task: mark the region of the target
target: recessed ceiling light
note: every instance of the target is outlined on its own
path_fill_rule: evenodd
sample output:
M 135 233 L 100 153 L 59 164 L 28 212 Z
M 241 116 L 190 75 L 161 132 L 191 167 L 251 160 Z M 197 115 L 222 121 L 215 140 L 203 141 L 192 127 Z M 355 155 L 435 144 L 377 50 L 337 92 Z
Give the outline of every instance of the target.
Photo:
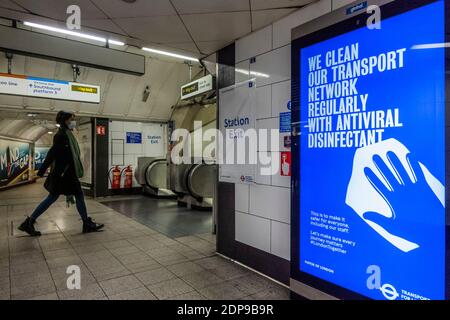
M 54 133 L 51 131 L 49 131 L 48 134 L 52 135 Z
M 153 53 L 161 55 L 169 56 L 171 57 L 189 61 L 199 62 L 199 59 L 195 58 L 196 57 L 191 57 L 178 54 L 166 51 L 149 48 L 143 47 L 142 50 Z
M 114 40 L 108 39 L 108 43 L 114 45 L 123 46 L 126 44 L 123 42 Z
M 124 43 L 119 41 L 112 40 L 108 40 L 105 38 L 88 34 L 72 31 L 60 28 L 53 27 L 35 23 L 24 21 L 24 25 L 34 28 L 50 31 L 57 33 L 59 33 L 78 37 L 105 43 L 108 41 L 110 44 L 119 45 L 124 45 Z
M 30 117 L 35 117 L 38 115 L 34 113 L 28 113 L 27 116 Z

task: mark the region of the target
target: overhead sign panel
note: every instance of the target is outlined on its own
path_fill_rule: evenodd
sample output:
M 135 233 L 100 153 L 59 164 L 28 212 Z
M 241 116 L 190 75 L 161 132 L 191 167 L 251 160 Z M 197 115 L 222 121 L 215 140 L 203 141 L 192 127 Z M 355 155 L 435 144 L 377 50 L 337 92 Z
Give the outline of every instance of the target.
M 145 56 L 128 52 L 68 39 L 18 28 L 14 28 L 0 25 L 0 51 L 9 52 L 56 61 L 63 61 L 70 64 L 75 64 L 100 69 L 136 75 L 140 76 L 145 74 Z
M 212 90 L 214 89 L 214 83 L 212 74 L 204 77 L 192 82 L 185 85 L 181 87 L 181 96 L 182 100 L 185 100 L 202 94 Z
M 0 94 L 16 95 L 37 98 L 42 98 L 92 103 L 100 103 L 100 86 L 91 85 L 65 81 L 42 78 L 31 77 L 20 75 L 4 74 L 0 73 Z

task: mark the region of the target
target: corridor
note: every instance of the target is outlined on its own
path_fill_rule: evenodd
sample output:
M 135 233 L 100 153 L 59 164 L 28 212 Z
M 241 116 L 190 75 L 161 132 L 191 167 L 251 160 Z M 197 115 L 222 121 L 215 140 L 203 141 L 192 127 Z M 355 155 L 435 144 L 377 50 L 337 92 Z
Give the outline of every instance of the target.
M 94 219 L 107 225 L 104 232 L 85 235 L 81 234 L 81 223 L 74 207 L 67 208 L 63 197 L 38 221 L 37 228 L 44 233 L 41 238 L 31 238 L 17 230 L 17 226 L 24 218 L 46 194 L 42 184 L 38 183 L 0 193 L 0 300 L 44 299 L 53 300 L 57 299 L 66 300 L 79 299 L 88 300 L 109 299 L 113 300 L 198 299 L 286 299 L 289 295 L 288 290 L 246 269 L 215 254 L 215 238 L 209 234 L 203 234 L 172 239 L 121 214 L 93 200 L 87 199 L 88 210 Z M 71 265 L 79 266 L 81 271 L 81 290 L 68 290 L 66 269 Z

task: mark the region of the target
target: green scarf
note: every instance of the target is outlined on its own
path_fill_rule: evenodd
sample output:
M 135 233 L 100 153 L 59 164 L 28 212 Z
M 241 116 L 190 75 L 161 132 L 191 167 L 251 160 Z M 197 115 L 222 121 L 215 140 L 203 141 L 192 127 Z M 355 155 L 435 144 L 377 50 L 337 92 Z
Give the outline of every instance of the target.
M 67 129 L 64 130 L 68 138 L 71 151 L 74 162 L 75 170 L 77 177 L 79 178 L 83 177 L 84 173 L 84 171 L 82 163 L 80 157 L 80 149 L 77 141 L 71 130 Z

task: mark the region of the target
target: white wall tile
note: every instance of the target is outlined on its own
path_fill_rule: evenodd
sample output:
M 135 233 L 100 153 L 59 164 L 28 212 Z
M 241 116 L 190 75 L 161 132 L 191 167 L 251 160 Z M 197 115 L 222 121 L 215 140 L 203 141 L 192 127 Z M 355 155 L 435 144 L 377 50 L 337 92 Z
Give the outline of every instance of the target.
M 256 120 L 256 125 L 257 129 L 269 129 L 267 130 L 274 129 L 278 129 L 279 125 L 279 123 L 278 118 L 276 118 L 270 117 L 272 118 Z M 262 151 L 264 151 L 263 149 Z
M 257 169 L 260 176 L 264 178 L 264 183 L 260 184 L 273 185 L 273 181 L 272 181 L 276 174 L 280 174 L 279 173 L 280 152 L 258 152 L 259 158 L 258 167 Z M 274 201 L 278 201 L 275 198 Z
M 109 164 L 116 166 L 114 165 L 120 165 L 118 166 L 124 165 L 123 155 L 113 155 L 111 161 L 113 161 Z
M 128 155 L 142 155 L 143 151 L 143 145 L 141 144 L 133 144 L 125 143 L 125 154 Z
M 120 121 L 111 121 L 109 126 L 109 130 L 111 131 L 115 131 L 122 132 L 124 131 L 124 122 Z
M 288 103 L 291 99 L 291 80 L 286 81 L 272 85 L 272 117 L 279 117 L 280 112 L 287 112 L 289 111 L 288 107 Z
M 121 141 L 111 141 L 110 147 L 111 146 L 110 154 L 117 155 L 124 155 L 124 143 Z
M 281 187 L 290 188 L 291 181 L 291 177 L 283 176 L 282 177 L 279 173 L 272 176 L 272 185 L 275 186 Z
M 250 71 L 256 74 L 256 81 L 257 87 L 283 81 L 290 80 L 291 72 L 291 49 L 290 45 L 288 45 L 259 56 L 257 57 L 255 63 L 250 64 Z M 265 76 L 258 76 L 258 73 L 263 75 Z
M 249 70 L 249 60 L 245 60 L 235 65 L 235 83 L 238 83 L 249 80 L 250 79 Z
M 127 132 L 142 132 L 142 123 L 136 122 L 124 122 L 124 131 Z
M 290 225 L 288 224 L 280 223 L 275 221 L 271 221 L 271 253 L 284 259 L 290 260 Z
M 258 130 L 259 137 L 258 138 L 258 151 L 279 151 L 279 147 L 276 146 L 276 144 L 272 143 L 271 138 L 271 132 L 270 130 L 279 128 L 279 118 L 270 118 L 266 119 L 256 120 L 256 126 Z M 265 129 L 267 130 L 265 138 L 259 131 L 259 129 Z M 261 145 L 264 138 L 266 139 L 266 146 Z
M 236 234 L 236 241 L 240 242 L 264 251 L 267 252 L 271 252 L 270 247 L 271 243 L 270 234 L 270 220 L 258 217 L 253 216 L 248 214 L 236 212 L 235 216 Z
M 249 211 L 249 185 L 245 184 L 235 184 L 235 210 L 246 213 L 250 212 Z
M 263 176 L 261 169 L 266 167 L 270 167 L 270 165 L 265 165 L 260 162 L 258 158 L 258 160 L 257 169 L 255 179 L 256 184 L 271 185 L 271 175 L 268 175 L 264 174 Z M 270 152 L 258 152 L 258 157 L 260 158 L 261 155 L 264 155 L 266 157 L 271 157 L 272 153 Z
M 355 2 L 355 0 L 332 0 L 333 4 L 332 9 L 335 10 L 345 6 L 351 3 Z
M 264 86 L 262 87 L 257 87 L 256 90 L 256 119 L 269 118 L 271 117 L 271 104 L 272 100 L 271 95 L 271 87 L 269 86 Z
M 126 166 L 130 165 L 134 166 L 135 164 L 136 162 L 137 164 L 136 156 L 131 154 L 126 154 L 124 158 L 125 158 L 125 162 L 124 165 Z
M 286 223 L 290 223 L 290 189 L 270 186 L 255 185 L 250 187 L 250 213 L 259 216 L 266 218 L 275 220 Z
M 111 131 L 110 135 L 111 137 L 111 139 L 116 140 L 126 140 L 126 137 L 124 132 L 122 131 L 118 132 L 120 131 Z
M 261 54 L 272 50 L 272 25 L 270 25 L 241 39 L 236 42 L 236 61 L 239 62 L 246 60 Z
M 305 7 L 295 12 L 283 19 L 273 24 L 273 48 L 278 48 L 286 45 L 291 42 L 291 30 L 298 26 L 314 19 L 331 11 L 331 0 L 321 0 Z

